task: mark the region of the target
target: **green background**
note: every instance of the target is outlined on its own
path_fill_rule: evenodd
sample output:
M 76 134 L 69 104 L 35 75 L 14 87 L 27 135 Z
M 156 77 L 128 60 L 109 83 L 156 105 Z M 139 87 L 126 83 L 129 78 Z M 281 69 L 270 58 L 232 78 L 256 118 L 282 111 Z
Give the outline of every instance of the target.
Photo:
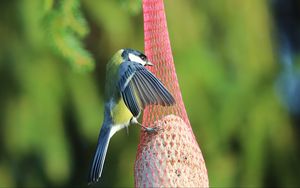
M 0 160 L 0 187 L 46 187 L 74 185 L 86 186 L 88 174 L 103 116 L 103 94 L 106 62 L 118 49 L 127 47 L 143 50 L 143 20 L 140 0 L 60 0 L 15 0 L 0 2 Z M 268 0 L 216 0 L 210 1 L 198 0 L 166 0 L 165 5 L 170 37 L 177 74 L 187 112 L 197 139 L 205 159 L 211 187 L 227 187 L 248 186 L 259 187 L 275 185 L 280 186 L 299 186 L 300 169 L 299 158 L 299 128 L 294 123 L 298 116 L 292 116 L 282 104 L 276 92 L 275 83 L 281 69 L 278 52 L 278 43 Z M 98 185 L 120 187 L 133 187 L 133 168 L 139 136 L 139 127 L 132 126 L 128 136 L 124 130 L 114 136 L 110 144 L 102 177 Z M 299 55 L 296 54 L 296 63 L 299 69 Z

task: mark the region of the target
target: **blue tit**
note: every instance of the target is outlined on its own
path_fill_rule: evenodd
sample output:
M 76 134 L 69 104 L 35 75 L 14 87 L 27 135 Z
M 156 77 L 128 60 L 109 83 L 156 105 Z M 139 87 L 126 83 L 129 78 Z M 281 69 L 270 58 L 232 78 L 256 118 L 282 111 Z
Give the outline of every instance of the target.
M 90 171 L 89 178 L 89 182 L 92 183 L 97 182 L 101 176 L 106 155 L 110 139 L 116 132 L 132 124 L 139 124 L 147 131 L 152 131 L 155 129 L 142 126 L 137 120 L 145 106 L 150 105 L 155 105 L 170 106 L 176 103 L 173 97 L 160 80 L 155 77 L 150 71 L 144 67 L 153 65 L 144 54 L 136 50 L 130 49 L 121 49 L 116 53 L 108 63 L 106 67 L 105 97 L 104 118 L 101 130 L 98 139 L 98 143 Z

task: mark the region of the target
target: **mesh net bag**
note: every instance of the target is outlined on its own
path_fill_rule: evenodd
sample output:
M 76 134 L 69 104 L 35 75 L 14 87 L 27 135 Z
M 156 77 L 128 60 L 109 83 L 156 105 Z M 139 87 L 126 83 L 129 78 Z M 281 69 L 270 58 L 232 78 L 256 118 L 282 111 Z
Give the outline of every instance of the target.
M 144 110 L 143 119 L 143 125 L 150 127 L 157 127 L 161 129 L 156 133 L 148 133 L 144 131 L 141 132 L 140 141 L 137 152 L 134 170 L 135 180 L 135 187 L 208 187 L 208 178 L 205 163 L 200 149 L 193 133 L 183 102 L 177 78 L 173 60 L 167 27 L 163 0 L 143 0 L 144 31 L 145 51 L 146 55 L 155 66 L 149 68 L 164 84 L 173 95 L 177 104 L 170 107 L 165 107 L 154 105 L 149 106 Z

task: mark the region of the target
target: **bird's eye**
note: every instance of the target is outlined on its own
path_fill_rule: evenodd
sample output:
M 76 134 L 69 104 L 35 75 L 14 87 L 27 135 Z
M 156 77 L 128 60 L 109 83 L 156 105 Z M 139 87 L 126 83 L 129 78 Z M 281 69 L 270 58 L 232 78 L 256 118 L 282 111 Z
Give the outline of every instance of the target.
M 139 57 L 144 61 L 146 60 L 146 56 L 141 55 L 143 56 Z

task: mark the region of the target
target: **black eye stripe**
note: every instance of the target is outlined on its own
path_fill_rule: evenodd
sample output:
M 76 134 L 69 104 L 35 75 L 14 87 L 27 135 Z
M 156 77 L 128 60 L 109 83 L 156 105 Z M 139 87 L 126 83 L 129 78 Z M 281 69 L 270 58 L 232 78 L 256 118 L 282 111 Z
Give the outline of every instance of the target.
M 123 59 L 128 61 L 129 59 L 130 61 L 130 56 L 129 58 L 130 54 L 131 54 L 138 57 L 139 58 L 143 61 L 147 61 L 148 59 L 146 55 L 141 52 L 140 51 L 127 48 L 124 48 L 122 53 L 121 55 Z

